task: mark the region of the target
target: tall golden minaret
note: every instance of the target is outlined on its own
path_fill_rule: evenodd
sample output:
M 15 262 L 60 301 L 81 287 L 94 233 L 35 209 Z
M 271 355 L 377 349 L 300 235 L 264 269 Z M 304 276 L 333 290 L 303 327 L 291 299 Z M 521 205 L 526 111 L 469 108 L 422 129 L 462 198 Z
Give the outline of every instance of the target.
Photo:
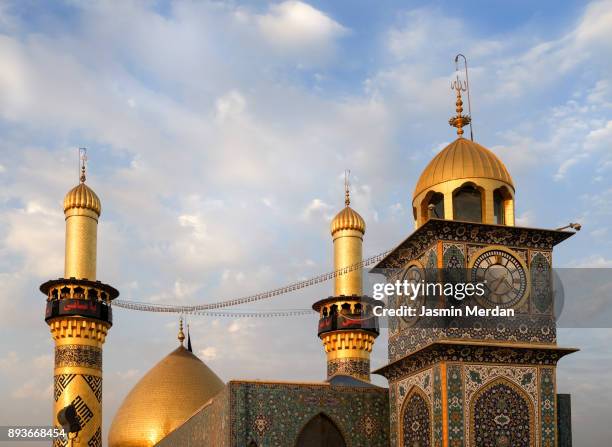
M 323 343 L 327 358 L 327 375 L 328 381 L 336 376 L 348 376 L 366 381 L 370 381 L 370 355 L 375 338 L 379 335 L 377 318 L 372 314 L 372 305 L 381 303 L 363 295 L 362 276 L 362 245 L 366 227 L 364 219 L 350 207 L 350 194 L 347 175 L 345 182 L 345 207 L 334 218 L 331 223 L 331 232 L 334 248 L 334 270 L 339 271 L 335 278 L 334 296 L 316 302 L 312 308 L 320 314 L 318 333 Z
M 63 278 L 49 281 L 41 285 L 39 290 L 47 296 L 45 320 L 49 326 L 55 345 L 53 425 L 59 428 L 58 413 L 69 406 L 74 408 L 80 428 L 79 432 L 71 435 L 71 445 L 57 439 L 53 446 L 71 446 L 102 447 L 102 348 L 108 331 L 112 324 L 111 300 L 120 294 L 115 288 L 96 280 L 97 225 L 101 210 L 101 203 L 94 191 L 85 184 L 85 162 L 82 158 L 80 184 L 68 192 L 64 200 L 64 211 L 66 223 L 65 270 Z

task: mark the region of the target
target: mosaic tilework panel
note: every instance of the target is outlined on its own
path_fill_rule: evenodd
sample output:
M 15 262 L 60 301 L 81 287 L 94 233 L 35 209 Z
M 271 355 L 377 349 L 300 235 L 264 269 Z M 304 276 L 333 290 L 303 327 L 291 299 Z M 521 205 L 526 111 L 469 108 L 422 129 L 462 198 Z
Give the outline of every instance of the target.
M 433 219 L 427 222 L 405 240 L 389 255 L 378 264 L 376 268 L 400 268 L 411 260 L 419 258 L 423 253 L 434 241 L 439 240 L 447 242 L 460 242 L 484 245 L 502 245 L 522 249 L 552 250 L 553 246 L 570 237 L 570 233 L 557 232 L 548 230 L 530 229 L 510 226 L 506 227 L 501 227 L 485 224 Z
M 431 345 L 412 355 L 406 357 L 377 370 L 376 373 L 382 375 L 391 381 L 396 381 L 423 369 L 430 367 L 440 361 L 475 363 L 487 363 L 504 364 L 509 366 L 518 365 L 530 365 L 555 366 L 559 359 L 571 352 L 566 350 L 529 348 L 523 347 L 514 347 L 510 348 L 490 346 L 482 346 L 466 344 L 440 344 Z
M 228 447 L 231 445 L 230 440 L 230 427 L 229 390 L 227 386 L 213 399 L 211 404 L 203 408 L 182 425 L 168 435 L 157 444 L 158 447 L 183 447 L 187 446 L 210 447 Z
M 328 379 L 336 375 L 345 375 L 355 377 L 362 380 L 369 380 L 370 376 L 370 363 L 369 359 L 351 358 L 342 358 L 329 361 L 327 363 L 327 375 Z
M 446 282 L 466 282 L 465 272 L 466 274 L 465 253 L 465 244 L 451 244 L 445 243 L 443 246 L 443 258 L 444 280 Z
M 447 366 L 447 391 L 448 413 L 448 431 L 449 447 L 464 447 L 464 418 L 463 395 L 464 389 L 462 369 L 461 365 L 451 364 Z
M 332 386 L 325 384 L 302 384 L 240 381 L 230 383 L 231 429 L 231 446 L 245 446 L 254 441 L 258 446 L 275 447 L 293 446 L 301 430 L 314 416 L 323 413 L 333 421 L 345 438 L 348 447 L 389 447 L 389 406 L 387 389 L 363 387 Z
M 483 365 L 470 364 L 463 367 L 464 387 L 464 408 L 469 409 L 472 414 L 466 418 L 464 427 L 465 439 L 472 439 L 472 443 L 480 434 L 473 432 L 477 424 L 474 418 L 475 406 L 479 407 L 490 401 L 486 399 L 480 403 L 475 402 L 481 392 L 492 384 L 501 380 L 508 386 L 516 390 L 527 399 L 526 404 L 516 402 L 512 396 L 508 397 L 507 403 L 515 406 L 511 408 L 525 406 L 530 409 L 530 429 L 526 432 L 537 440 L 538 413 L 532 410 L 538 407 L 539 398 L 537 380 L 538 375 L 537 367 L 519 366 Z M 517 422 L 516 418 L 512 419 L 510 414 L 505 415 L 511 419 L 505 419 L 499 421 L 503 428 L 504 423 Z M 481 440 L 472 445 L 484 445 L 489 441 Z M 529 447 L 529 442 L 525 444 L 518 443 L 515 447 Z M 496 395 L 502 395 L 504 390 L 499 390 Z M 516 444 L 508 444 L 508 447 L 514 447 Z M 503 444 L 504 440 L 500 438 L 499 442 Z
M 401 421 L 402 425 L 401 434 L 403 446 L 408 446 L 431 447 L 431 410 L 429 402 L 425 396 L 415 388 L 407 398 L 403 409 Z
M 393 337 L 389 337 L 388 351 L 389 361 L 393 362 L 425 346 L 440 340 L 464 340 L 527 342 L 525 343 L 535 342 L 549 344 L 555 344 L 557 340 L 553 317 L 544 315 L 516 316 L 512 327 L 506 327 L 502 324 L 494 328 L 487 327 L 479 328 L 474 327 L 452 328 L 423 328 L 415 327 L 399 332 Z M 524 323 L 519 322 L 520 317 Z
M 556 407 L 555 403 L 556 399 L 555 388 L 555 370 L 552 368 L 540 368 L 540 407 L 541 425 L 542 447 L 556 447 L 556 434 L 557 426 Z
M 431 402 L 433 397 L 433 369 L 429 368 L 416 374 L 391 383 L 389 388 L 390 392 L 390 431 L 391 445 L 396 445 L 398 437 L 400 432 L 401 410 L 407 397 L 412 390 L 416 387 L 426 397 L 428 402 Z
M 471 441 L 471 445 L 482 447 L 529 447 L 535 445 L 534 439 L 533 406 L 527 397 L 514 385 L 503 379 L 496 380 L 482 388 L 476 395 L 471 410 L 470 422 L 473 430 Z
M 531 295 L 530 299 L 532 311 L 538 313 L 550 313 L 552 309 L 553 297 L 552 292 L 551 271 L 551 267 L 547 258 L 543 252 L 532 252 L 532 256 L 530 262 L 531 288 Z
M 419 257 L 418 261 L 425 269 L 426 274 L 430 275 L 437 267 L 437 252 L 436 252 L 435 244 Z M 406 330 L 404 325 L 399 324 L 399 319 L 392 318 L 388 320 L 389 324 L 389 337 L 392 338 L 399 335 Z M 392 283 L 398 280 L 402 280 L 405 266 L 398 269 L 392 269 L 388 274 L 386 281 Z M 406 304 L 405 300 L 394 296 L 389 298 L 389 306 L 393 308 L 397 308 L 401 305 Z
M 440 365 L 436 365 L 433 370 L 434 383 L 433 394 L 433 445 L 436 447 L 442 447 L 443 443 L 443 436 L 442 395 L 441 369 Z

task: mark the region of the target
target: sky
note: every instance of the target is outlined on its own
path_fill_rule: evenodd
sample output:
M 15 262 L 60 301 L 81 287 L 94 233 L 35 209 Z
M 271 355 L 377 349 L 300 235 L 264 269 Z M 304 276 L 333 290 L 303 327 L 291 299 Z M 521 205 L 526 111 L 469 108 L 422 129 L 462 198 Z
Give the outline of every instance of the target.
M 412 233 L 411 198 L 420 173 L 434 154 L 455 138 L 447 120 L 455 111 L 450 82 L 455 75 L 454 56 L 463 52 L 469 61 L 474 139 L 494 151 L 506 163 L 516 186 L 517 225 L 552 228 L 578 221 L 584 230 L 555 249 L 556 267 L 612 267 L 612 150 L 612 2 L 462 1 L 371 2 L 354 0 L 289 2 L 78 2 L 0 1 L 0 397 L 0 424 L 50 424 L 53 345 L 44 319 L 44 296 L 37 290 L 40 283 L 63 275 L 63 195 L 78 182 L 77 147 L 88 147 L 88 183 L 103 201 L 98 243 L 98 279 L 119 288 L 122 299 L 179 304 L 205 303 L 265 290 L 333 269 L 329 221 L 343 205 L 343 171 L 351 169 L 352 205 L 366 219 L 365 256 L 391 248 Z M 194 350 L 224 381 L 234 378 L 321 380 L 325 377 L 324 353 L 316 336 L 316 316 L 288 319 L 190 318 Z M 582 349 L 558 364 L 558 391 L 572 393 L 575 444 L 588 447 L 606 444 L 612 398 L 610 329 L 561 329 L 558 343 Z M 104 425 L 106 431 L 120 402 L 140 377 L 176 345 L 177 317 L 115 309 L 114 324 L 104 348 Z M 332 293 L 328 283 L 249 308 L 305 308 Z M 385 333 L 374 346 L 373 368 L 386 364 Z

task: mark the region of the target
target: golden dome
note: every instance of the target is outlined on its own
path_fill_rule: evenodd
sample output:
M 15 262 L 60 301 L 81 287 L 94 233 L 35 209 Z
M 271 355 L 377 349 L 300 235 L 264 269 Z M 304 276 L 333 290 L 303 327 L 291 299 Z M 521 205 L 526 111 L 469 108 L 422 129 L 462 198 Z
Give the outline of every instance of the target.
M 343 230 L 356 230 L 365 233 L 365 229 L 366 225 L 364 219 L 357 212 L 347 205 L 344 209 L 339 212 L 334 218 L 331 223 L 331 233 L 332 235 L 338 231 Z
M 220 378 L 190 351 L 180 346 L 154 366 L 135 386 L 126 397 L 115 415 L 109 431 L 109 447 L 148 447 L 154 445 L 171 431 L 184 422 L 198 409 L 218 393 L 225 386 Z
M 513 181 L 506 167 L 496 155 L 488 149 L 472 141 L 460 137 L 446 147 L 433 158 L 421 175 L 415 189 L 413 196 L 415 198 L 422 192 L 436 185 L 447 181 L 468 178 L 486 178 L 500 181 L 505 183 L 514 189 Z
M 101 212 L 101 202 L 96 193 L 83 182 L 81 183 L 69 191 L 64 198 L 64 212 L 72 208 L 83 208 L 90 209 L 100 216 Z

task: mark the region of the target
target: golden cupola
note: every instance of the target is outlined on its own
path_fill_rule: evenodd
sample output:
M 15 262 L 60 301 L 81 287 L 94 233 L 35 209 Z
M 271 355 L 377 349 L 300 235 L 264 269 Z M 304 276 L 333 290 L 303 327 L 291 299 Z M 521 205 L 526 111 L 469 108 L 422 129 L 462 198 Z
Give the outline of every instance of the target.
M 224 385 L 221 379 L 183 344 L 184 336 L 181 323 L 179 334 L 180 345 L 146 373 L 128 394 L 115 415 L 109 431 L 108 443 L 109 447 L 151 447 L 170 432 L 183 423 L 201 407 L 223 389 Z
M 85 179 L 82 175 L 80 184 L 70 190 L 66 195 L 64 199 L 64 212 L 65 212 L 73 208 L 81 208 L 88 209 L 94 212 L 100 217 L 101 211 L 101 204 L 100 200 L 94 191 L 84 183 Z
M 334 218 L 331 223 L 331 234 L 333 241 L 335 278 L 334 295 L 315 303 L 312 308 L 319 313 L 318 336 L 322 340 L 327 360 L 327 377 L 330 382 L 336 377 L 343 376 L 363 381 L 370 381 L 370 355 L 375 339 L 379 334 L 377 319 L 372 314 L 373 299 L 363 296 L 362 259 L 362 246 L 366 225 L 364 219 L 350 207 L 350 197 L 347 174 L 345 182 L 345 206 Z
M 463 102 L 460 94 L 467 88 L 458 78 L 453 84 L 453 88 L 456 92 L 456 115 L 449 120 L 450 125 L 457 128 L 458 138 L 447 146 L 434 157 L 423 171 L 414 190 L 412 204 L 416 227 L 420 226 L 431 217 L 444 219 L 480 222 L 491 224 L 514 225 L 514 200 L 515 190 L 513 181 L 503 162 L 490 150 L 474 141 L 463 138 L 463 127 L 471 122 L 471 118 L 463 113 Z
M 364 219 L 354 210 L 350 206 L 350 199 L 346 198 L 345 206 L 333 219 L 330 227 L 332 237 L 337 231 L 348 230 L 354 230 L 363 234 L 365 233 L 366 225 Z

